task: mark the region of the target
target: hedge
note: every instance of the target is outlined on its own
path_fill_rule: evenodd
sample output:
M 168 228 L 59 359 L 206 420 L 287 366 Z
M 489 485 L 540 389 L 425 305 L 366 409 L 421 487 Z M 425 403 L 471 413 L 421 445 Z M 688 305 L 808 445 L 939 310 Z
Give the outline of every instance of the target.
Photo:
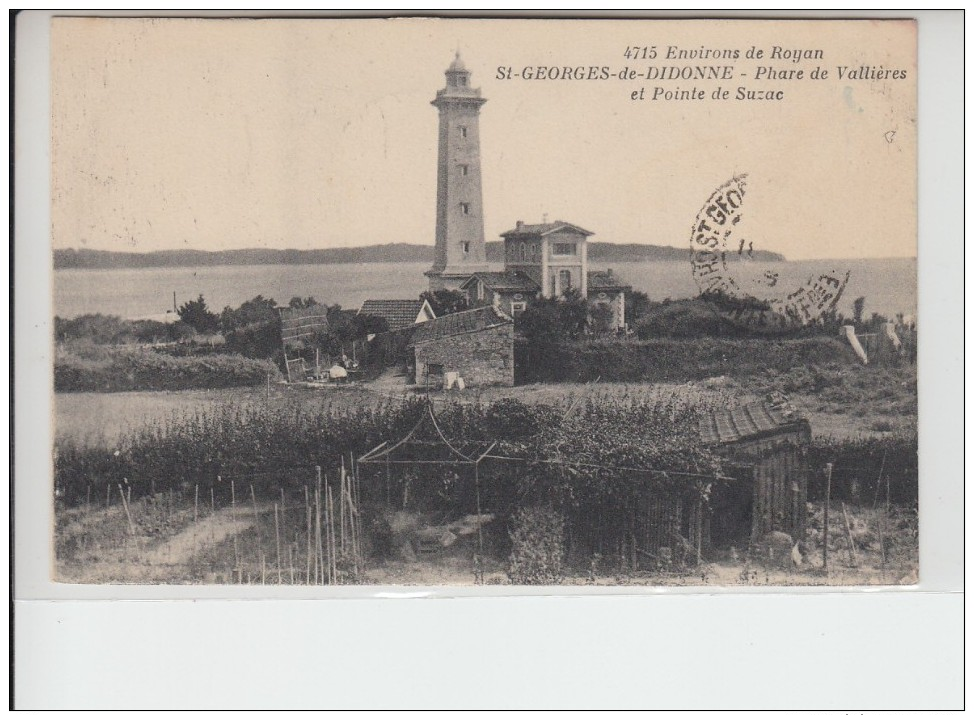
M 587 382 L 599 379 L 605 382 L 682 382 L 720 376 L 742 377 L 810 365 L 848 365 L 855 361 L 851 351 L 837 339 L 825 337 L 798 339 L 667 338 L 643 340 L 608 340 L 539 344 L 520 339 L 515 346 L 516 379 L 519 383 L 542 382 Z

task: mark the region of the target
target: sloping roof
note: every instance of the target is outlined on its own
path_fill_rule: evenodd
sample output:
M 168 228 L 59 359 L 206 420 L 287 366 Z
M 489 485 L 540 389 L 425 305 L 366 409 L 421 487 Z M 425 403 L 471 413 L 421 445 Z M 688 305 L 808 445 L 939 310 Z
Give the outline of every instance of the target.
M 631 286 L 618 280 L 615 275 L 607 271 L 588 271 L 588 290 L 623 289 L 630 288 Z
M 591 236 L 593 233 L 577 226 L 563 221 L 555 221 L 551 223 L 530 224 L 519 223 L 515 228 L 501 234 L 502 237 L 530 236 L 541 236 L 567 228 L 575 232 L 580 233 L 586 236 Z
M 376 316 L 386 320 L 389 330 L 397 330 L 411 326 L 415 323 L 426 301 L 419 299 L 371 299 L 365 301 L 360 309 L 359 314 Z
M 720 410 L 710 415 L 702 417 L 699 424 L 702 439 L 705 444 L 730 444 L 782 431 L 792 428 L 807 427 L 808 423 L 783 400 L 765 401 L 748 403 L 732 409 Z
M 540 286 L 530 277 L 520 271 L 507 271 L 503 272 L 475 272 L 460 288 L 466 287 L 473 279 L 478 279 L 487 287 L 494 291 L 535 292 L 540 290 Z
M 461 334 L 475 332 L 504 325 L 513 323 L 513 319 L 493 306 L 487 306 L 451 314 L 417 324 L 410 340 L 411 345 Z

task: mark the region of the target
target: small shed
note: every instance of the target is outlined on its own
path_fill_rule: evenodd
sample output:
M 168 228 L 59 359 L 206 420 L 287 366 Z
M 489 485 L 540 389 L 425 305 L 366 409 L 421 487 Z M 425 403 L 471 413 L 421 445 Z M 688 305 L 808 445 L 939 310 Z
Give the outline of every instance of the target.
M 726 461 L 725 472 L 734 480 L 721 483 L 712 495 L 711 544 L 716 547 L 727 546 L 746 547 L 773 531 L 786 532 L 795 540 L 804 539 L 808 480 L 807 448 L 811 441 L 811 429 L 808 421 L 800 415 L 780 396 L 773 396 L 765 400 L 717 411 L 700 419 L 701 440 L 713 447 Z
M 409 342 L 414 352 L 416 382 L 438 388 L 442 386 L 446 373 L 456 373 L 467 386 L 485 386 L 489 385 L 514 386 L 514 320 L 509 316 L 492 305 L 447 315 L 421 323 L 415 327 Z

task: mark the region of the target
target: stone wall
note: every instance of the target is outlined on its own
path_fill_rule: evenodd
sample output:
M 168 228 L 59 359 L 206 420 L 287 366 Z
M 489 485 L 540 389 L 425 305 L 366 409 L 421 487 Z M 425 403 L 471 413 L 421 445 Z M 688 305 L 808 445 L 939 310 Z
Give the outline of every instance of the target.
M 421 343 L 415 346 L 416 380 L 419 385 L 425 383 L 428 364 L 442 364 L 444 372 L 458 372 L 467 387 L 493 385 L 514 386 L 514 329 L 512 324 L 505 324 L 477 332 L 457 335 Z

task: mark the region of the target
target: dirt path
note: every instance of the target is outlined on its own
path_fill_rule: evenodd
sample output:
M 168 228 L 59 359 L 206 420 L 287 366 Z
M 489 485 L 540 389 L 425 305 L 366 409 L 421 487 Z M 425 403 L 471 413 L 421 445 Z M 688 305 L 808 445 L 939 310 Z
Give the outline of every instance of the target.
M 159 565 L 176 565 L 188 562 L 199 550 L 217 545 L 223 541 L 252 527 L 255 523 L 252 510 L 238 509 L 234 518 L 230 509 L 225 508 L 200 520 L 145 554 L 145 560 L 149 563 Z M 258 508 L 260 514 L 269 511 L 266 505 Z

